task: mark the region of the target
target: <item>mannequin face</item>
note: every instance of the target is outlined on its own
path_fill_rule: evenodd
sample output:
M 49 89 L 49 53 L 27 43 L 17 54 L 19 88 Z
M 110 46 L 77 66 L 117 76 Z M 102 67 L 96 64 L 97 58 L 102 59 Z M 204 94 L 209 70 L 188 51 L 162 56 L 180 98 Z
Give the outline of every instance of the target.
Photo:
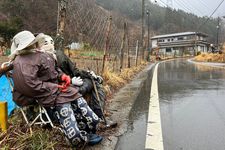
M 54 50 L 54 42 L 52 38 L 50 36 L 46 35 L 45 34 L 45 38 L 44 36 L 43 38 L 39 40 L 38 45 L 39 48 L 46 51 L 53 52 Z

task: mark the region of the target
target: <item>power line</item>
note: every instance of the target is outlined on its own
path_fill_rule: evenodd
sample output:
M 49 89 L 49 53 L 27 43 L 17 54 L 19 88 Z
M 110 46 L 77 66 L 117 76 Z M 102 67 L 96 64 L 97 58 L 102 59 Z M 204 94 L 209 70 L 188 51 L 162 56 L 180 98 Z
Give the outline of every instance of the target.
M 203 0 L 199 0 L 197 1 L 204 5 L 207 9 L 210 9 L 204 2 Z
M 203 13 L 193 5 L 191 4 L 193 3 L 188 3 L 188 2 L 183 0 L 179 0 L 182 4 L 183 2 L 183 5 L 187 7 L 187 6 L 191 6 L 189 7 L 192 8 L 190 12 L 193 12 L 191 11 L 196 10 L 196 12 L 198 12 L 202 15 L 203 14 L 205 13 Z
M 167 6 L 171 7 L 172 9 L 173 7 L 173 0 L 167 0 Z
M 175 1 L 177 5 L 178 5 L 182 8 L 188 12 L 192 12 L 193 11 L 184 5 L 179 2 L 181 1 Z
M 211 10 L 207 5 L 206 7 L 206 3 L 205 5 L 202 1 L 194 1 L 193 4 L 195 6 L 202 6 L 200 7 L 202 8 L 196 7 L 204 13 L 204 16 L 207 16 L 208 15 L 208 11 L 212 11 Z
M 219 4 L 211 14 L 206 21 L 201 24 L 198 28 L 197 30 L 198 30 L 204 25 L 205 25 L 208 21 L 218 9 L 220 7 L 224 1 L 225 0 L 222 0 Z
M 192 3 L 196 3 L 193 5 L 197 6 L 201 6 L 201 9 L 198 10 L 200 10 L 205 14 L 202 16 L 207 16 L 208 15 L 208 11 L 212 10 L 205 4 L 201 1 L 197 0 L 199 1 L 195 1 Z
M 159 0 L 160 3 L 166 7 L 167 7 L 167 5 L 164 1 L 160 0 Z M 156 4 L 158 1 L 156 0 L 155 0 Z

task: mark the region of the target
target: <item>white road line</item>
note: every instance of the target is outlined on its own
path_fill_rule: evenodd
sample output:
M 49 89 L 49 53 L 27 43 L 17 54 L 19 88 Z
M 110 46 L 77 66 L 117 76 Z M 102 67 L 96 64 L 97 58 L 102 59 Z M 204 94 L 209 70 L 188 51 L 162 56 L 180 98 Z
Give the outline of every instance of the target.
M 212 67 L 216 68 L 225 69 L 225 65 L 222 63 L 218 63 L 204 62 L 198 62 L 191 60 L 193 59 L 188 59 L 188 62 L 199 65 L 204 66 Z
M 147 126 L 147 132 L 146 136 L 145 149 L 162 150 L 164 150 L 163 144 L 162 131 L 161 125 L 160 110 L 159 106 L 158 87 L 158 81 L 157 77 L 158 67 L 159 64 L 156 64 L 153 75 L 152 81 L 150 98 L 149 107 L 148 119 Z

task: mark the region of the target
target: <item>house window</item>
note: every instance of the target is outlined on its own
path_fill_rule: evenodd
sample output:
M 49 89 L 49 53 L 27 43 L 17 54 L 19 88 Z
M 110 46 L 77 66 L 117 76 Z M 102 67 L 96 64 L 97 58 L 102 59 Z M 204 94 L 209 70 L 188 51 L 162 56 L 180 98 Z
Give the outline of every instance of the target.
M 178 40 L 183 40 L 185 38 L 183 37 L 178 37 Z
M 166 48 L 166 52 L 172 52 L 171 48 Z
M 162 42 L 164 41 L 160 39 L 159 41 L 158 39 L 158 42 Z

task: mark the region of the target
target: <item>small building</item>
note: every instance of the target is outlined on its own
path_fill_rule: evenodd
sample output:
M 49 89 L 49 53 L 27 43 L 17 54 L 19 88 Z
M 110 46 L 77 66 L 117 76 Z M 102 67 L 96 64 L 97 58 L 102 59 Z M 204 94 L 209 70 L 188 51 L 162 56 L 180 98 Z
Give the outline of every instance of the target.
M 160 55 L 173 55 L 182 56 L 185 54 L 193 55 L 198 52 L 200 51 L 203 52 L 207 52 L 209 49 L 210 45 L 207 41 L 206 38 L 208 37 L 206 34 L 198 32 L 180 32 L 182 33 L 178 33 L 162 35 L 155 36 L 151 38 L 152 44 L 152 51 L 157 50 L 157 53 Z

